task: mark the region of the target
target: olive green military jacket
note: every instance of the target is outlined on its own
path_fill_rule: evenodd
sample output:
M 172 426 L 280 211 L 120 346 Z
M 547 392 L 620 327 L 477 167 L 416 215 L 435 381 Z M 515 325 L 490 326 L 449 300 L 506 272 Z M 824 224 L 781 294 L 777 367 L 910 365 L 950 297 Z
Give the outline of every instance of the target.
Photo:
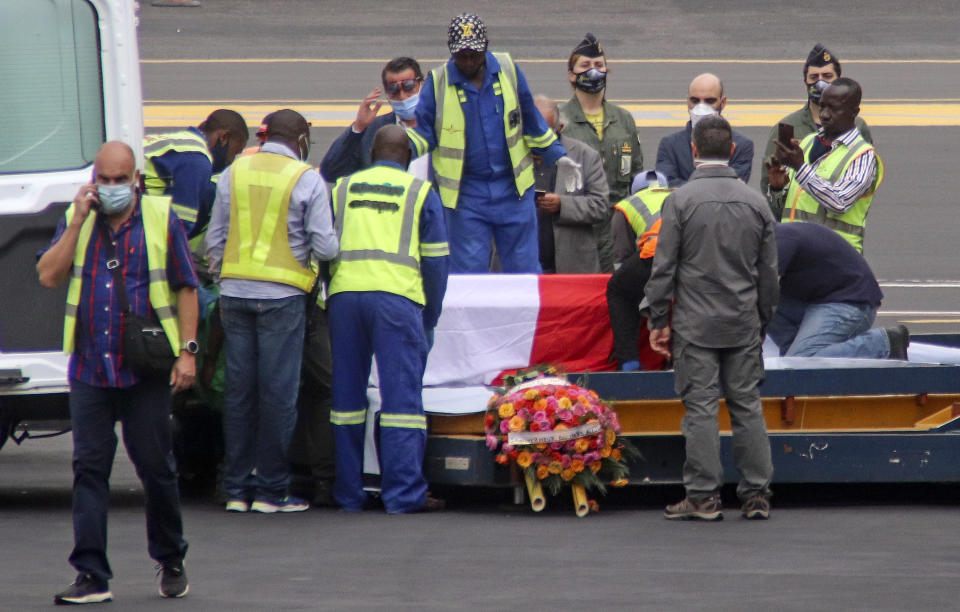
M 763 157 L 762 162 L 769 162 L 776 150 L 775 141 L 778 137 L 778 127 L 779 123 L 791 124 L 794 128 L 794 138 L 802 141 L 804 137 L 817 131 L 818 127 L 813 120 L 811 111 L 808 103 L 798 110 L 786 116 L 771 128 Z M 765 167 L 761 166 L 760 173 L 761 177 L 760 184 L 760 190 L 767 198 L 776 219 L 780 219 L 782 204 L 782 199 L 779 193 L 771 193 Z M 864 139 L 869 143 L 874 144 L 869 128 L 866 123 L 860 116 L 855 117 L 855 123 Z

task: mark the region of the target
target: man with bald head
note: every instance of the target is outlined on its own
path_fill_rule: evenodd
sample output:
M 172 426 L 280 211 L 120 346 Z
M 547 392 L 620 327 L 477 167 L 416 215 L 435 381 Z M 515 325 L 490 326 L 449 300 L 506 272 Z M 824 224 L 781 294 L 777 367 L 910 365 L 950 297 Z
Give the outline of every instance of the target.
M 372 357 L 376 357 L 381 399 L 379 418 L 379 453 L 381 468 L 381 497 L 387 513 L 398 514 L 440 509 L 434 498 L 428 498 L 423 466 L 427 434 L 421 396 L 423 374 L 446 288 L 449 252 L 442 202 L 429 183 L 406 172 L 411 158 L 407 134 L 401 126 L 383 126 L 375 135 L 371 151 L 373 166 L 338 180 L 332 191 L 340 253 L 332 263 L 328 307 L 333 357 L 333 409 L 331 413 L 337 454 L 334 499 L 349 513 L 363 510 L 367 502 L 363 484 L 363 452 L 367 405 L 367 389 Z
M 855 81 L 845 77 L 834 80 L 823 92 L 820 101 L 820 129 L 801 140 L 793 139 L 789 144 L 777 142 L 775 158 L 766 165 L 774 210 L 781 210 L 781 222 L 808 222 L 821 224 L 835 231 L 862 254 L 867 215 L 874 195 L 884 177 L 884 165 L 872 144 L 866 141 L 856 125 L 862 95 L 861 86 Z
M 695 168 L 693 152 L 691 146 L 693 128 L 702 117 L 721 115 L 726 103 L 723 84 L 717 76 L 710 73 L 704 73 L 693 79 L 689 86 L 686 102 L 690 118 L 684 129 L 662 138 L 658 147 L 656 170 L 667 176 L 670 187 L 679 187 L 686 183 Z M 753 145 L 751 140 L 735 131 L 733 135 L 734 151 L 729 160 L 729 166 L 745 184 L 749 181 L 752 167 Z
M 177 476 L 171 444 L 169 421 L 172 394 L 192 386 L 196 370 L 197 278 L 184 227 L 170 207 L 170 197 L 141 195 L 133 151 L 128 145 L 116 141 L 103 144 L 94 161 L 92 182 L 81 187 L 61 222 L 48 249 L 40 255 L 36 268 L 42 285 L 51 289 L 69 280 L 64 328 L 64 351 L 69 354 L 69 399 L 74 451 L 73 517 L 75 545 L 69 560 L 79 573 L 75 582 L 54 597 L 57 604 L 97 603 L 113 599 L 107 582 L 113 577 L 106 554 L 109 477 L 116 448 L 115 420 L 122 421 L 124 443 L 145 490 L 148 551 L 161 566 L 160 594 L 164 597 L 183 597 L 189 588 L 182 562 L 188 546 L 183 539 Z M 170 343 L 171 370 L 162 374 L 136 370 L 129 364 L 122 339 L 131 314 L 157 323 Z
M 319 173 L 305 162 L 309 153 L 309 125 L 299 113 L 287 108 L 273 112 L 265 118 L 266 139 L 259 152 L 239 159 L 221 175 L 206 243 L 210 272 L 219 282 L 221 315 L 226 351 L 226 379 L 224 405 L 225 473 L 226 510 L 232 512 L 298 512 L 308 509 L 309 504 L 289 494 L 290 474 L 288 452 L 297 416 L 297 401 L 305 329 L 306 295 L 313 287 L 317 277 L 311 262 L 331 260 L 338 250 L 326 185 Z
M 536 95 L 533 102 L 550 129 L 554 131 L 570 157 L 581 166 L 583 179 L 581 184 L 562 166 L 544 164 L 542 159 L 535 157 L 535 201 L 537 209 L 540 261 L 544 273 L 601 273 L 598 244 L 592 225 L 606 221 L 610 215 L 609 189 L 600 154 L 583 142 L 564 135 L 557 103 L 546 96 Z

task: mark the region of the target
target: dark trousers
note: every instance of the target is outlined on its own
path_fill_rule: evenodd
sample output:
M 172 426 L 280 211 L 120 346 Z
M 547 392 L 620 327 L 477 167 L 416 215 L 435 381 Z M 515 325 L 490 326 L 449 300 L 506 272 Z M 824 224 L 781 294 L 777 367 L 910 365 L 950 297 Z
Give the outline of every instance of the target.
M 161 563 L 183 559 L 188 545 L 183 538 L 177 473 L 171 446 L 170 419 L 171 392 L 165 377 L 155 377 L 128 388 L 99 388 L 72 379 L 69 400 L 74 447 L 73 458 L 73 515 L 75 546 L 68 560 L 80 572 L 89 573 L 102 580 L 110 580 L 112 573 L 106 556 L 109 495 L 109 479 L 117 444 L 115 422 L 121 420 L 124 445 L 144 488 L 149 556 Z
M 650 278 L 653 258 L 641 259 L 634 255 L 624 261 L 620 268 L 612 275 L 607 286 L 607 301 L 614 341 L 614 356 L 620 366 L 626 362 L 639 360 L 638 343 L 641 320 L 639 305 L 644 295 L 645 284 Z
M 327 313 L 323 308 L 314 307 L 309 317 L 304 345 L 300 390 L 297 403 L 298 413 L 289 452 L 291 463 L 303 470 L 307 470 L 312 479 L 331 480 L 335 477 L 334 458 L 335 454 L 333 432 L 329 417 L 332 406 L 332 358 Z

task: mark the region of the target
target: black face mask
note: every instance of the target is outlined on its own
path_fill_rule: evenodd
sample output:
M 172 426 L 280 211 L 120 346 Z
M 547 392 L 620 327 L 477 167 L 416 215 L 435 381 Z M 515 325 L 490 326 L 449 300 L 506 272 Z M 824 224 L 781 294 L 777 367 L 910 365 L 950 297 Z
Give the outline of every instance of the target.
M 607 73 L 594 68 L 591 68 L 584 72 L 576 74 L 575 87 L 587 93 L 599 93 L 605 89 L 606 79 Z
M 211 151 L 212 161 L 212 172 L 215 174 L 222 172 L 226 166 L 226 160 L 228 149 L 228 143 L 221 144 L 219 143 L 212 147 Z

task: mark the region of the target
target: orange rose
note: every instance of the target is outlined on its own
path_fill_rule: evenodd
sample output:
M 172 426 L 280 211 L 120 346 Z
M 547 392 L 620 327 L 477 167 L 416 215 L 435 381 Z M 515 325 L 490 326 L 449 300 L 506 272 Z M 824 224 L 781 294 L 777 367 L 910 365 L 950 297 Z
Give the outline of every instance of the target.
M 562 465 L 559 461 L 551 461 L 547 468 L 550 474 L 559 474 L 563 471 Z
M 619 462 L 622 458 L 622 453 L 620 449 L 616 448 L 611 451 L 611 458 Z
M 621 478 L 610 482 L 610 485 L 616 487 L 621 487 L 626 486 L 629 482 L 629 480 L 625 478 Z
M 606 445 L 612 445 L 616 438 L 616 432 L 612 429 L 605 429 L 605 441 Z
M 599 472 L 603 464 L 599 461 L 594 461 L 596 462 L 591 463 L 589 467 L 591 471 L 595 474 Z
M 576 476 L 576 472 L 571 468 L 562 469 L 561 476 L 564 481 L 570 481 Z
M 506 465 L 509 461 L 509 457 L 505 454 L 501 453 L 495 456 L 495 462 L 502 465 Z
M 540 443 L 535 445 L 535 448 L 538 450 L 543 451 L 547 449 L 547 444 L 545 443 Z
M 592 514 L 593 513 L 599 512 L 600 507 L 598 502 L 594 499 L 589 499 L 588 502 L 589 510 Z
M 600 453 L 603 458 L 607 458 L 610 457 L 611 453 L 611 447 L 607 446 L 603 446 L 605 447 L 601 448 Z
M 509 431 L 514 432 L 523 431 L 526 425 L 526 421 L 522 417 L 518 415 L 513 415 L 509 420 Z
M 538 465 L 536 469 L 536 475 L 539 480 L 543 480 L 547 478 L 550 473 L 546 465 Z
M 554 391 L 554 396 L 560 398 L 569 396 L 568 395 L 568 393 L 565 388 L 559 388 Z
M 533 405 L 534 411 L 545 411 L 547 407 L 547 400 L 542 398 L 535 401 Z
M 498 409 L 498 413 L 501 419 L 506 419 L 511 417 L 515 415 L 515 410 L 513 404 L 509 402 L 500 405 Z
M 571 461 L 570 468 L 574 470 L 574 472 L 578 473 L 583 471 L 585 466 L 584 461 L 579 459 L 575 459 Z
M 580 438 L 575 441 L 575 450 L 579 453 L 583 453 L 589 450 L 589 440 L 585 438 Z
M 523 451 L 519 453 L 517 459 L 517 463 L 520 467 L 524 469 L 528 467 L 532 464 L 532 459 L 530 451 Z
M 565 424 L 561 423 L 559 423 L 554 427 L 554 431 L 560 431 L 568 429 L 568 428 Z

